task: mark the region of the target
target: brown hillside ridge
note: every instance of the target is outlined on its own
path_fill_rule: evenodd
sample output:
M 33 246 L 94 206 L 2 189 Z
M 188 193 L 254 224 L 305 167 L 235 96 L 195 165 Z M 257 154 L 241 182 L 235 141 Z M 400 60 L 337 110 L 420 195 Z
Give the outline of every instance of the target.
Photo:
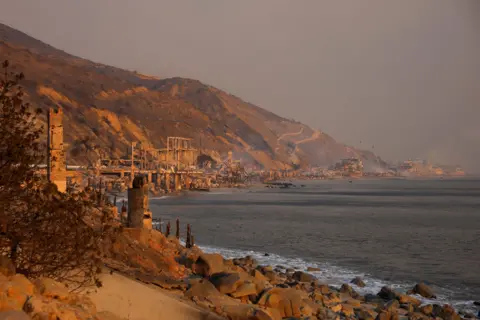
M 179 78 L 161 79 L 85 60 L 63 52 L 10 27 L 0 24 L 0 56 L 2 60 L 10 60 L 13 72 L 24 72 L 26 76 L 25 87 L 31 103 L 46 110 L 52 107 L 63 107 L 65 140 L 67 148 L 67 164 L 87 164 L 102 156 L 123 157 L 131 142 L 141 142 L 147 146 L 158 148 L 165 147 L 167 136 L 180 136 L 193 138 L 195 147 L 218 161 L 225 157 L 228 151 L 233 150 L 235 157 L 268 169 L 288 169 L 294 166 L 304 167 L 308 165 L 328 166 L 342 158 L 360 156 L 364 161 L 380 159 L 371 153 L 348 148 L 322 132 L 295 121 L 283 118 L 218 89 L 195 80 Z

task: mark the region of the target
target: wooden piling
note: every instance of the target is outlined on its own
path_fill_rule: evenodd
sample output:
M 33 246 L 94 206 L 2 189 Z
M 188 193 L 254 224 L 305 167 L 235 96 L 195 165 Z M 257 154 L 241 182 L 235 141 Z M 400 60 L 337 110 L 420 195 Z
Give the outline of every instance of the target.
M 176 220 L 176 238 L 179 239 L 180 237 L 180 223 L 178 217 Z
M 167 223 L 165 236 L 168 238 L 170 234 L 170 227 L 171 229 L 170 221 Z

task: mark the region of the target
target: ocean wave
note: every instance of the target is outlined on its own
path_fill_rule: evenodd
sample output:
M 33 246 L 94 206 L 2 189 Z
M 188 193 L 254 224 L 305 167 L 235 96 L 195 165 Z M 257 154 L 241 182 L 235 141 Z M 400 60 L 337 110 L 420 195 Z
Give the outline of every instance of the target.
M 318 268 L 321 271 L 308 271 L 316 277 L 320 281 L 333 287 L 339 288 L 344 283 L 350 284 L 355 290 L 361 294 L 377 294 L 383 286 L 388 286 L 399 292 L 404 293 L 413 288 L 415 284 L 410 282 L 398 283 L 393 283 L 374 278 L 369 274 L 350 270 L 327 263 L 312 263 L 300 258 L 289 258 L 274 254 L 268 254 L 247 250 L 233 249 L 210 246 L 200 245 L 199 247 L 206 253 L 218 253 L 227 259 L 243 257 L 248 255 L 254 258 L 262 265 L 281 266 L 284 268 L 291 268 L 301 271 L 306 271 L 308 267 Z M 455 291 L 446 288 L 440 288 L 437 298 L 433 300 L 424 298 L 418 295 L 413 295 L 424 304 L 450 304 L 459 311 L 470 312 L 476 315 L 478 311 L 474 304 L 474 300 L 455 300 Z M 364 281 L 366 286 L 362 288 L 350 283 L 351 280 L 356 277 L 361 277 Z

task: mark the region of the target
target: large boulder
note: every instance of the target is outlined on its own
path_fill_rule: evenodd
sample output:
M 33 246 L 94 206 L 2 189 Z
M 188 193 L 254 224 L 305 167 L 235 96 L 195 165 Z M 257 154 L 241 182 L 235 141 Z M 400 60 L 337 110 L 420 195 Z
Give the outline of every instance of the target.
M 255 269 L 250 272 L 250 274 L 251 276 L 258 280 L 263 281 L 268 281 L 269 279 L 265 276 L 258 270 Z
M 282 318 L 289 317 L 307 317 L 311 316 L 313 312 L 309 298 L 304 292 L 289 288 L 280 288 L 276 287 L 264 292 L 257 303 L 260 306 L 275 309 L 278 311 Z
M 377 295 L 381 298 L 388 301 L 391 300 L 396 299 L 397 295 L 397 294 L 395 291 L 388 287 L 384 286 L 385 287 L 382 287 L 380 291 Z
M 292 276 L 294 280 L 301 282 L 313 282 L 316 280 L 315 276 L 311 275 L 311 274 L 300 271 L 296 271 Z
M 377 315 L 376 320 L 397 320 L 399 319 L 398 314 L 396 311 L 382 311 Z
M 215 296 L 220 296 L 221 294 L 212 283 L 206 280 L 202 280 L 200 281 L 194 282 L 190 287 L 184 294 L 185 296 L 190 298 L 195 297 L 205 298 Z
M 361 277 L 354 277 L 356 278 L 352 279 L 351 283 L 359 287 L 365 287 L 366 285 L 362 279 Z
M 235 298 L 239 298 L 249 296 L 256 296 L 258 292 L 257 291 L 257 287 L 255 283 L 251 282 L 244 282 L 230 295 Z
M 221 273 L 216 273 L 210 276 L 210 281 L 217 289 L 221 293 L 225 294 L 229 294 L 235 292 L 242 282 L 239 273 L 233 273 L 219 272 Z
M 421 301 L 414 297 L 407 295 L 403 294 L 399 294 L 397 297 L 398 301 L 399 299 L 400 304 L 404 304 L 408 305 L 410 304 L 414 306 L 419 306 L 421 305 Z
M 198 258 L 193 266 L 193 272 L 196 274 L 201 275 L 205 277 L 208 277 L 216 273 L 224 271 L 224 260 L 222 256 L 218 254 L 201 254 Z
M 426 298 L 432 299 L 436 298 L 436 296 L 433 291 L 429 286 L 422 282 L 417 284 L 416 284 L 414 288 L 410 291 L 408 292 L 411 293 L 418 294 Z
M 240 304 L 236 305 L 226 305 L 222 308 L 223 312 L 227 315 L 229 320 L 277 320 L 270 315 L 264 310 L 252 305 Z

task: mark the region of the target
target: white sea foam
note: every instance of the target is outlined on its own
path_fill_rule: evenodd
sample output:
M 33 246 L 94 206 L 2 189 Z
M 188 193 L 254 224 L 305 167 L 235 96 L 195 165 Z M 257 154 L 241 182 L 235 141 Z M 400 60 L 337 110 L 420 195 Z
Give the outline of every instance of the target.
M 160 200 L 170 198 L 173 196 L 161 196 L 159 197 L 150 197 L 150 200 Z
M 345 283 L 349 283 L 354 277 L 361 277 L 367 286 L 361 288 L 353 284 L 349 284 L 360 294 L 377 294 L 383 286 L 388 286 L 399 292 L 404 293 L 413 287 L 416 283 L 391 283 L 377 279 L 368 274 L 346 269 L 327 263 L 314 263 L 308 262 L 300 258 L 289 258 L 274 254 L 270 254 L 267 256 L 263 253 L 253 251 L 232 249 L 201 245 L 200 248 L 206 253 L 218 253 L 228 259 L 243 257 L 249 255 L 256 259 L 262 265 L 281 266 L 285 268 L 292 268 L 301 271 L 307 271 L 308 267 L 318 268 L 321 271 L 315 272 L 308 271 L 317 277 L 321 282 L 338 288 Z M 441 288 L 440 293 L 435 300 L 428 299 L 415 295 L 417 299 L 421 300 L 423 304 L 450 304 L 458 310 L 474 313 L 476 315 L 478 312 L 472 301 L 465 301 L 452 299 L 456 293 L 445 288 Z

